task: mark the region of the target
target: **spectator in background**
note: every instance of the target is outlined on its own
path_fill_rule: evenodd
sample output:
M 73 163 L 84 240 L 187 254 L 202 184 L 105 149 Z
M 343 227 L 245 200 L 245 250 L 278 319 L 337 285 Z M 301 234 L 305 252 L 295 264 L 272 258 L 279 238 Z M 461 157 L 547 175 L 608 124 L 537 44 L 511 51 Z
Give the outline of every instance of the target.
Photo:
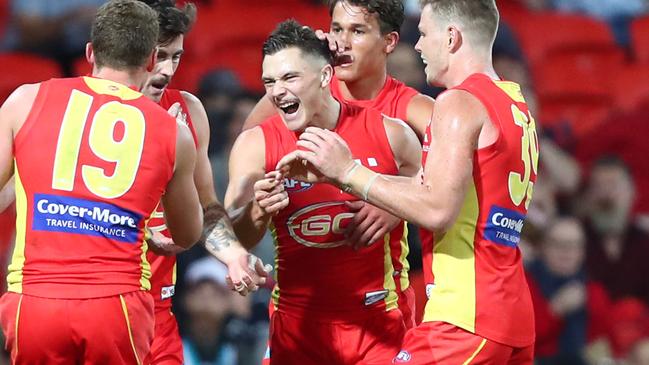
M 528 277 L 535 309 L 536 329 L 537 335 L 535 353 L 539 364 L 568 364 L 572 365 L 585 364 L 584 351 L 589 342 L 605 335 L 608 329 L 606 317 L 609 313 L 610 303 L 603 286 L 587 279 L 584 265 L 585 249 L 585 235 L 580 222 L 573 218 L 558 218 L 549 228 L 541 244 L 539 258 L 527 267 Z
M 66 74 L 70 74 L 72 61 L 83 54 L 90 30 L 90 25 L 98 7 L 107 0 L 64 0 L 54 1 L 32 0 L 12 0 L 10 4 L 10 13 L 11 23 L 2 44 L 2 49 L 34 53 L 55 59 L 61 63 Z
M 237 365 L 239 356 L 237 345 L 237 333 L 241 333 L 241 328 L 245 327 L 240 318 L 245 318 L 249 316 L 249 298 L 240 296 L 228 289 L 225 280 L 227 269 L 222 263 L 212 257 L 205 257 L 190 264 L 185 276 L 187 286 L 184 298 L 184 303 L 187 314 L 185 326 L 187 332 L 183 337 L 184 359 L 186 365 Z
M 589 244 L 587 261 L 588 271 L 591 278 L 603 283 L 613 300 L 629 296 L 636 297 L 649 304 L 649 266 L 646 261 L 649 256 L 649 236 L 632 223 L 631 210 L 635 195 L 635 187 L 629 170 L 625 163 L 615 157 L 603 157 L 594 164 L 585 194 L 579 201 L 578 208 L 587 223 Z
M 203 102 L 209 119 L 211 124 L 210 128 L 211 132 L 209 151 L 210 158 L 224 151 L 227 144 L 229 124 L 231 118 L 234 110 L 233 105 L 236 99 L 242 92 L 242 87 L 239 79 L 233 71 L 226 69 L 218 69 L 209 72 L 200 80 L 199 87 L 199 99 Z

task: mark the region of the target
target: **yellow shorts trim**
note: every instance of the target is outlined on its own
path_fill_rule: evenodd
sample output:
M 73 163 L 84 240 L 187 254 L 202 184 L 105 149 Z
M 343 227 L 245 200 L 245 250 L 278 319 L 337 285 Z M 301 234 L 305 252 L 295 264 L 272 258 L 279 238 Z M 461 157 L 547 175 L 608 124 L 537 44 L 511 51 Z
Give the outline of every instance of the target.
M 483 339 L 478 347 L 475 351 L 463 364 L 464 365 L 468 365 L 479 353 L 484 347 L 487 341 L 487 339 Z
M 134 354 L 138 365 L 141 365 L 141 362 L 138 356 L 135 345 L 133 337 L 127 308 L 126 303 L 122 295 L 119 295 L 123 312 L 125 317 L 129 338 L 132 348 Z

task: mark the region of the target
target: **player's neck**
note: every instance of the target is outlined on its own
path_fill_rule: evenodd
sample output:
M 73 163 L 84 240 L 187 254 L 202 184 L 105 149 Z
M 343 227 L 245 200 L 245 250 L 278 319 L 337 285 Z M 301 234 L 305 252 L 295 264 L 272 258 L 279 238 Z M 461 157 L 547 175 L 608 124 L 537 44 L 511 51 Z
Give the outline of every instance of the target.
M 310 123 L 310 126 L 331 130 L 335 129 L 338 123 L 341 110 L 341 104 L 334 98 L 329 94 L 324 100 L 317 113 L 313 116 L 312 123 Z
M 357 80 L 344 82 L 339 80 L 339 88 L 345 100 L 371 100 L 377 97 L 385 84 L 387 77 L 387 72 L 385 68 L 380 72 L 373 73 L 367 77 L 362 77 Z
M 146 74 L 141 72 L 135 71 L 129 71 L 117 70 L 106 67 L 100 68 L 102 69 L 94 70 L 92 76 L 98 78 L 104 79 L 119 83 L 129 87 L 135 87 L 139 91 L 143 87 L 146 80 Z
M 450 67 L 444 84 L 448 88 L 456 87 L 463 82 L 470 76 L 474 74 L 484 74 L 494 80 L 498 80 L 499 78 L 493 67 L 491 57 L 472 54 L 467 54 L 455 59 L 455 64 Z

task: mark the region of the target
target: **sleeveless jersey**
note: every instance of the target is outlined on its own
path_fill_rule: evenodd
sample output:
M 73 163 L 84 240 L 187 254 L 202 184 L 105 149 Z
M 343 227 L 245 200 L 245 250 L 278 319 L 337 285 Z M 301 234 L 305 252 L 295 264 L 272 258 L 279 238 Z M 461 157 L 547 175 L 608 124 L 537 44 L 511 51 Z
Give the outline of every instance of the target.
M 150 289 L 150 267 L 146 258 L 147 246 L 144 240 L 144 226 L 158 203 L 173 173 L 175 158 L 176 123 L 157 105 L 138 92 L 115 82 L 91 77 L 53 79 L 42 83 L 26 121 L 16 136 L 14 145 L 17 219 L 16 243 L 8 273 L 9 291 L 48 298 L 92 298 Z
M 343 202 L 358 199 L 332 185 L 322 183 L 310 184 L 294 180 L 285 180 L 285 186 L 289 196 L 289 205 L 272 219 L 271 231 L 275 241 L 276 255 L 276 276 L 277 284 L 272 294 L 274 309 L 296 315 L 322 316 L 333 320 L 357 319 L 364 314 L 397 309 L 397 296 L 398 274 L 392 264 L 391 251 L 392 246 L 407 245 L 405 224 L 400 224 L 382 239 L 365 248 L 355 251 L 350 247 L 343 244 L 343 232 L 353 215 Z M 384 127 L 382 115 L 376 110 L 341 104 L 341 112 L 335 131 L 349 144 L 352 154 L 357 161 L 379 173 L 397 175 L 398 169 Z M 266 150 L 266 171 L 274 171 L 277 162 L 285 155 L 295 150 L 299 133 L 290 131 L 276 114 L 261 125 L 264 134 Z
M 534 343 L 534 314 L 529 290 L 525 277 L 518 243 L 536 179 L 538 158 L 538 142 L 534 120 L 530 115 L 519 85 L 511 82 L 495 81 L 483 74 L 474 74 L 454 89 L 464 90 L 477 97 L 488 111 L 491 121 L 499 129 L 499 136 L 494 144 L 475 151 L 473 159 L 473 177 L 459 215 L 454 225 L 441 237 L 434 236 L 432 267 L 435 282 L 428 288 L 430 296 L 425 309 L 424 321 L 444 321 L 491 340 L 513 347 L 523 347 Z M 426 134 L 426 142 L 430 142 L 430 126 Z M 429 148 L 426 144 L 423 157 L 425 161 Z
M 336 99 L 341 100 L 348 104 L 368 108 L 372 108 L 391 118 L 397 118 L 404 121 L 407 120 L 407 109 L 410 102 L 413 97 L 420 93 L 416 90 L 407 86 L 400 81 L 388 75 L 385 84 L 374 99 L 366 100 L 347 100 L 342 97 L 339 82 L 335 75 L 331 83 L 331 93 Z M 409 266 L 407 259 L 409 248 L 407 244 L 403 244 L 395 240 L 394 245 L 391 249 L 392 255 L 393 266 L 395 270 L 400 276 L 397 291 L 406 290 L 410 285 L 408 276 Z
M 176 270 L 176 256 L 161 256 L 149 251 L 147 255 L 147 258 L 151 265 L 152 276 L 151 277 L 151 293 L 154 299 L 156 311 L 171 307 L 171 300 L 168 300 L 175 294 Z M 179 90 L 173 89 L 166 89 L 163 94 L 159 104 L 166 111 L 176 102 L 180 103 L 182 112 L 186 114 L 186 121 L 192 134 L 194 141 L 197 147 L 197 137 L 186 103 Z M 161 232 L 165 236 L 171 238 L 164 219 L 164 209 L 161 202 L 160 202 L 147 226 L 153 231 Z

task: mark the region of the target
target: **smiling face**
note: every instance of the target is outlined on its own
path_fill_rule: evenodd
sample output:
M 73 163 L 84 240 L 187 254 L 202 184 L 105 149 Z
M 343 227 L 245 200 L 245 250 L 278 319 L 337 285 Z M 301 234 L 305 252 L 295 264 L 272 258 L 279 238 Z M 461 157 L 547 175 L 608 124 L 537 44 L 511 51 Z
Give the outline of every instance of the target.
M 142 91 L 146 96 L 155 101 L 159 102 L 166 88 L 177 70 L 183 51 L 183 46 L 184 36 L 180 35 L 167 44 L 158 46 L 158 53 L 156 63 L 152 72 L 150 72 L 149 77 Z
M 325 74 L 326 70 L 332 68 L 323 60 L 319 60 L 316 56 L 304 55 L 298 47 L 290 47 L 264 57 L 262 68 L 262 78 L 266 91 L 266 95 L 271 101 L 279 114 L 290 130 L 301 131 L 305 129 L 312 120 L 322 103 L 324 90 L 328 83 L 328 79 Z
M 444 75 L 448 69 L 448 58 L 449 54 L 448 47 L 448 38 L 447 33 L 443 26 L 439 22 L 439 18 L 434 15 L 430 5 L 427 5 L 422 9 L 420 21 L 418 27 L 420 34 L 419 39 L 415 46 L 415 50 L 419 52 L 424 63 L 427 83 L 436 86 L 443 86 L 442 81 Z
M 341 1 L 335 5 L 332 14 L 332 20 L 330 30 L 330 34 L 334 36 L 338 43 L 344 47 L 344 51 L 340 58 L 343 63 L 336 66 L 335 70 L 337 78 L 342 81 L 352 82 L 385 69 L 388 47 L 388 42 L 381 32 L 377 14 L 370 14 L 364 8 Z

